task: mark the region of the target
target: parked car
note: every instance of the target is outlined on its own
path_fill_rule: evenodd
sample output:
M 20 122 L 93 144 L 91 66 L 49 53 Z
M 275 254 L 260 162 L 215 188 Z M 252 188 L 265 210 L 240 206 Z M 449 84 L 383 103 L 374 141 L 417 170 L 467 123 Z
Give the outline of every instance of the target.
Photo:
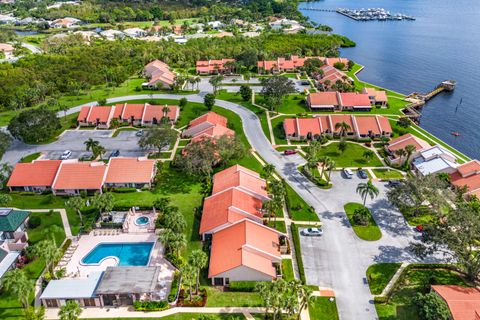
M 136 136 L 139 137 L 143 136 L 144 132 L 142 128 L 140 131 L 139 129 L 136 133 Z
M 110 153 L 109 158 L 115 157 L 118 157 L 120 155 L 120 151 L 118 150 L 114 150 Z
M 319 228 L 306 228 L 301 231 L 301 234 L 304 236 L 319 236 L 323 235 L 323 230 Z
M 60 157 L 61 160 L 66 160 L 70 158 L 72 156 L 72 152 L 69 150 L 65 150 L 67 151 L 64 151 Z
M 359 169 L 358 172 L 359 177 L 363 179 L 368 179 L 368 175 L 366 171 L 362 169 Z
M 293 149 L 287 149 L 289 150 L 284 150 L 284 155 L 292 155 L 297 153 L 297 151 Z
M 421 225 L 417 225 L 415 228 L 415 231 L 419 232 L 423 232 L 424 228 L 423 229 L 423 225 L 419 224 Z
M 386 186 L 391 188 L 396 187 L 400 185 L 401 185 L 401 181 L 397 180 L 390 180 L 386 185 Z
M 346 168 L 342 170 L 344 171 L 343 172 L 346 178 L 348 179 L 352 179 L 354 175 L 354 174 L 351 169 Z
M 300 80 L 300 85 L 307 86 L 305 85 L 310 85 L 310 82 L 307 80 L 302 80 L 301 82 Z

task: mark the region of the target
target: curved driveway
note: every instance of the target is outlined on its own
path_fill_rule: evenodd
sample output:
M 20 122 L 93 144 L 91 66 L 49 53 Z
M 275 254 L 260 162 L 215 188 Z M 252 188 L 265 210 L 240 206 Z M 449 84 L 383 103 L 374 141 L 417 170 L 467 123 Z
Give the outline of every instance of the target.
M 241 117 L 245 133 L 251 145 L 266 162 L 274 164 L 278 172 L 301 197 L 314 208 L 323 223 L 324 235 L 320 238 L 302 238 L 302 252 L 308 284 L 330 287 L 335 290 L 340 318 L 344 320 L 371 320 L 377 318 L 372 296 L 364 280 L 366 268 L 373 263 L 386 262 L 417 261 L 405 249 L 414 238 L 415 234 L 398 211 L 390 206 L 385 198 L 384 185 L 377 182 L 381 195 L 367 204 L 372 211 L 375 219 L 382 230 L 383 236 L 379 241 L 369 242 L 358 239 L 354 233 L 343 210 L 343 204 L 352 201 L 359 201 L 359 196 L 355 194 L 356 182 L 346 182 L 338 173 L 333 175 L 334 188 L 322 191 L 295 169 L 306 161 L 298 155 L 286 157 L 275 151 L 263 133 L 259 120 L 254 113 L 241 105 L 217 99 L 216 105 L 231 110 Z M 203 102 L 202 94 L 195 95 L 153 94 L 127 96 L 108 99 L 108 103 L 132 100 L 149 99 L 179 99 L 184 97 L 193 102 Z M 78 112 L 81 106 L 69 109 L 69 113 Z

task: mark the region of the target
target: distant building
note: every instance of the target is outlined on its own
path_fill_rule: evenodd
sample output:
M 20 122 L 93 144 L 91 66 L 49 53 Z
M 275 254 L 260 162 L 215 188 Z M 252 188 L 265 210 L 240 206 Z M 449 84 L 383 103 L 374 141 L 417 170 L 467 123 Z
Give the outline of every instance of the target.
M 80 20 L 75 18 L 67 17 L 66 18 L 58 19 L 51 22 L 50 25 L 53 28 L 70 28 L 80 23 L 82 21 Z
M 296 33 L 300 31 L 301 30 L 305 29 L 300 23 L 295 20 L 284 19 L 280 19 L 269 23 L 269 24 L 272 29 L 273 30 L 278 31 L 282 31 L 285 33 Z
M 219 60 L 211 60 L 203 61 L 201 60 L 196 62 L 196 69 L 197 73 L 202 75 L 215 74 L 228 74 L 232 72 L 232 68 L 227 65 L 228 63 L 235 62 L 235 59 L 223 59 Z
M 368 95 L 359 93 L 351 92 L 339 93 L 341 92 L 321 92 L 311 93 L 306 97 L 307 104 L 312 110 L 331 111 L 370 111 L 372 107 Z
M 418 156 L 420 152 L 431 147 L 429 143 L 413 135 L 413 134 L 408 133 L 406 134 L 391 140 L 384 146 L 385 150 L 388 154 L 388 161 L 392 164 L 403 164 L 399 161 L 403 160 L 402 163 L 408 159 L 402 159 L 396 154 L 396 151 L 401 149 L 405 150 L 405 148 L 409 145 L 415 146 L 415 152 L 411 156 L 412 159 Z
M 474 195 L 480 199 L 480 160 L 472 160 L 457 167 L 457 171 L 450 174 L 450 181 L 454 186 L 461 187 L 467 187 L 467 195 Z
M 122 39 L 125 37 L 125 33 L 122 32 L 122 31 L 110 29 L 109 30 L 105 30 L 100 32 L 100 35 L 106 39 L 106 40 L 113 41 L 118 39 Z
M 206 24 L 212 28 L 212 29 L 216 30 L 221 29 L 225 27 L 225 24 L 219 21 L 211 21 L 213 22 L 209 22 Z
M 385 91 L 383 90 L 377 90 L 373 88 L 368 88 L 366 87 L 362 89 L 362 93 L 368 94 L 370 100 L 372 105 L 379 106 L 383 108 L 387 108 L 388 99 Z
M 14 49 L 14 48 L 11 44 L 5 43 L 0 43 L 0 52 L 3 52 L 6 58 L 7 56 L 7 58 L 12 55 L 13 55 Z
M 138 38 L 143 37 L 147 35 L 147 33 L 145 30 L 135 27 L 136 28 L 132 28 L 124 29 L 123 32 L 125 34 L 129 37 L 134 38 Z
M 431 174 L 444 173 L 453 174 L 457 169 L 458 165 L 456 161 L 456 157 L 449 151 L 440 145 L 436 145 L 429 148 L 422 150 L 417 156 L 413 158 L 412 165 L 414 172 L 422 176 L 425 176 Z
M 144 67 L 143 74 L 148 80 L 148 82 L 142 84 L 142 87 L 151 89 L 168 88 L 169 90 L 174 83 L 176 75 L 170 68 L 167 64 L 159 60 L 153 60 Z

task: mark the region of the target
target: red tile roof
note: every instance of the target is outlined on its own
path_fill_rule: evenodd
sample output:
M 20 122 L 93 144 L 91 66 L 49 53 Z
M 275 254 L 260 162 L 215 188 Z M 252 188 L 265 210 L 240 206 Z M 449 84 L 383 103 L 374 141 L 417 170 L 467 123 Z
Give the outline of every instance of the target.
M 107 166 L 102 162 L 87 162 L 63 161 L 59 168 L 56 179 L 53 184 L 53 189 L 58 190 L 76 190 L 87 189 L 98 190 L 102 188 L 107 169 Z
M 171 120 L 174 121 L 177 119 L 178 115 L 178 108 L 179 107 L 170 105 L 171 106 L 163 105 L 151 105 L 147 104 L 144 113 L 143 118 L 143 122 L 152 122 L 154 118 L 158 121 L 160 121 L 165 115 L 163 111 L 163 110 L 166 106 L 169 109 L 167 113 L 167 117 Z
M 214 112 L 209 112 L 205 114 L 191 121 L 190 120 L 189 127 L 193 127 L 200 124 L 204 122 L 206 122 L 210 123 L 214 125 L 221 125 L 225 127 L 227 126 L 227 118 L 221 116 Z
M 229 168 L 219 172 L 213 176 L 213 187 L 212 194 L 215 194 L 230 188 L 237 187 L 241 188 L 242 190 L 246 190 L 260 196 L 260 197 L 267 198 L 268 196 L 266 189 L 266 183 L 264 179 L 260 178 L 258 173 L 238 165 L 236 165 Z
M 82 106 L 81 109 L 77 118 L 77 121 L 82 122 L 84 122 L 87 118 L 91 108 L 90 106 Z
M 427 148 L 431 147 L 430 146 L 427 142 L 409 133 L 406 134 L 391 140 L 388 144 L 388 148 L 393 154 L 396 150 L 403 149 L 408 145 L 412 145 L 415 146 L 417 152 L 418 151 Z
M 151 182 L 154 176 L 155 160 L 151 160 L 146 158 L 131 158 L 115 157 L 110 159 L 108 166 L 108 169 L 105 181 L 105 183 L 147 183 Z
M 450 180 L 453 185 L 460 187 L 467 186 L 467 194 L 471 194 L 476 195 L 480 198 L 480 162 L 477 160 L 473 160 L 469 162 L 462 165 L 458 167 L 456 172 L 452 173 L 450 176 Z
M 337 92 L 316 92 L 308 95 L 307 100 L 310 106 L 321 105 L 327 105 L 338 106 L 339 104 L 338 95 L 337 97 Z
M 340 62 L 345 64 L 347 67 L 349 60 L 345 58 L 326 58 L 324 63 L 330 66 L 334 66 L 335 63 Z
M 276 274 L 275 269 L 272 263 L 281 261 L 281 256 L 279 250 L 279 232 L 249 220 L 246 219 L 213 234 L 208 278 L 211 278 L 238 267 L 245 267 L 259 272 L 270 277 L 275 278 Z
M 469 288 L 452 285 L 432 285 L 432 289 L 446 302 L 451 312 L 453 320 L 476 320 L 480 318 L 480 291 L 476 288 Z
M 457 168 L 458 172 L 463 176 L 467 176 L 475 174 L 480 174 L 480 161 L 476 160 L 473 160 L 464 164 L 463 164 Z
M 207 128 L 208 129 L 203 130 L 196 134 L 194 136 L 191 140 L 191 142 L 195 142 L 200 140 L 204 138 L 205 137 L 216 138 L 220 138 L 220 137 L 225 135 L 230 136 L 234 136 L 235 132 L 232 130 L 226 127 L 219 125 L 215 125 Z
M 233 188 L 217 193 L 205 199 L 203 209 L 199 232 L 202 234 L 207 232 L 211 232 L 215 229 L 225 225 L 234 223 L 245 218 L 256 219 L 262 218 L 263 215 L 260 211 L 262 207 L 262 201 L 259 199 L 237 188 Z
M 31 163 L 18 163 L 14 168 L 7 184 L 8 187 L 21 187 L 28 186 L 41 187 L 43 186 L 48 187 L 52 186 L 54 180 L 61 162 L 61 160 L 35 160 Z
M 132 118 L 133 116 L 134 120 L 141 120 L 143 115 L 145 104 L 126 104 L 123 111 L 122 118 L 123 119 L 127 120 Z
M 362 92 L 367 94 L 375 99 L 376 102 L 387 102 L 388 100 L 387 96 L 385 91 L 381 90 L 377 90 L 374 88 L 365 88 L 361 90 L 363 91 Z
M 347 107 L 371 107 L 371 103 L 368 94 L 355 93 L 351 92 L 346 92 L 344 93 L 340 93 L 340 101 L 342 106 Z
M 330 124 L 330 131 L 333 132 L 339 133 L 342 129 L 340 128 L 336 129 L 335 127 L 337 123 L 340 123 L 345 122 L 351 128 L 347 131 L 350 132 L 354 132 L 355 129 L 352 118 L 354 116 L 346 115 L 331 115 L 329 120 Z
M 220 60 L 210 60 L 206 61 L 200 60 L 196 62 L 196 68 L 197 72 L 202 73 L 208 73 L 216 71 L 223 71 L 224 69 L 224 65 L 228 62 L 234 62 L 237 60 L 233 59 L 222 59 Z
M 151 85 L 155 84 L 159 81 L 167 85 L 171 85 L 174 83 L 175 73 L 170 70 L 169 66 L 165 63 L 159 60 L 155 60 L 147 64 L 144 68 L 144 75 L 150 78 L 149 83 Z

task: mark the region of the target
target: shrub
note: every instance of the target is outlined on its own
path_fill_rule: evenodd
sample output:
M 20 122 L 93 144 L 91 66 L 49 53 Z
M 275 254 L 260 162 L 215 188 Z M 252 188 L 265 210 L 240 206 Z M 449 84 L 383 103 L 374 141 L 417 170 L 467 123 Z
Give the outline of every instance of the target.
M 34 229 L 40 226 L 41 222 L 41 218 L 38 216 L 31 216 L 28 222 L 28 227 L 32 229 Z
M 122 223 L 106 222 L 101 222 L 100 225 L 102 229 L 119 229 L 123 227 L 123 225 Z
M 135 188 L 128 188 L 124 187 L 126 188 L 116 188 L 112 189 L 113 192 L 118 193 L 129 193 L 136 192 L 137 189 Z
M 256 284 L 260 283 L 259 282 L 251 281 L 234 281 L 230 282 L 230 288 L 229 286 L 230 291 L 241 292 L 251 292 L 255 291 Z
M 300 279 L 302 283 L 306 283 L 306 279 L 304 271 L 303 262 L 301 255 L 301 250 L 299 234 L 297 225 L 295 223 L 291 223 L 291 228 L 295 250 L 297 263 L 299 271 Z
M 171 290 L 168 296 L 168 302 L 172 303 L 173 302 L 176 300 L 179 288 L 180 279 L 181 279 L 179 271 L 175 271 L 174 276 L 171 287 Z
M 172 252 L 170 252 L 166 254 L 165 258 L 170 262 L 176 267 L 179 269 L 183 266 L 185 262 L 181 256 L 178 256 Z
M 420 318 L 426 320 L 446 320 L 451 319 L 451 315 L 448 307 L 444 300 L 435 293 L 431 292 L 426 294 L 417 293 L 413 300 L 414 304 L 418 307 Z
M 165 310 L 169 308 L 169 305 L 167 301 L 135 301 L 134 304 L 134 309 L 137 311 L 161 311 Z
M 359 225 L 368 225 L 369 223 L 369 214 L 370 214 L 368 209 L 364 207 L 363 207 L 355 209 L 352 218 L 355 223 Z
M 375 296 L 374 298 L 374 302 L 377 304 L 383 304 L 388 303 L 388 297 L 384 296 Z

